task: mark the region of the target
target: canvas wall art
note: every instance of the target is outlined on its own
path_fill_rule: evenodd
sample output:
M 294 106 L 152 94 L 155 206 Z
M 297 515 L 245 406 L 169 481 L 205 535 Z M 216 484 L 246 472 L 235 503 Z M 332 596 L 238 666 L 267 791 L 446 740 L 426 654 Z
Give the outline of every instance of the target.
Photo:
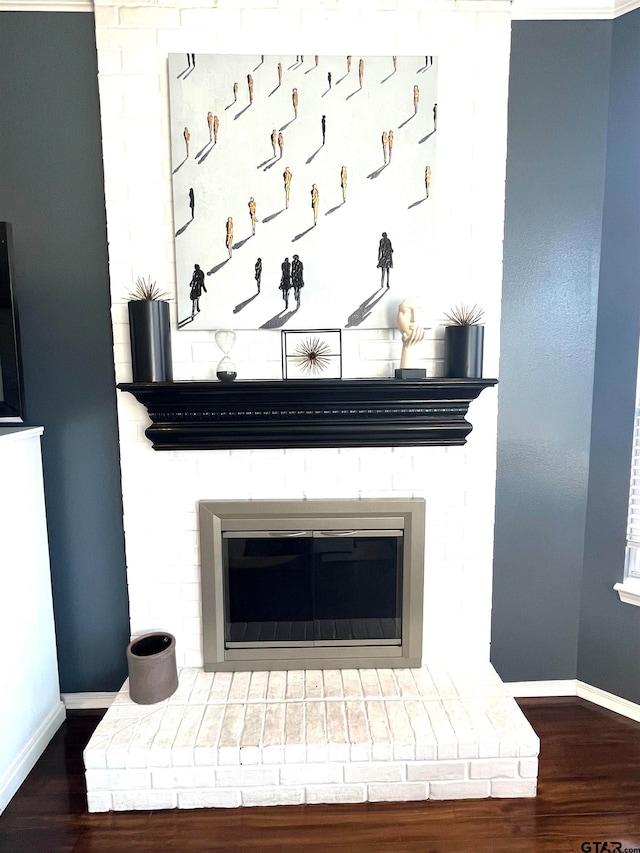
M 169 81 L 178 316 L 180 329 L 221 329 L 395 328 L 398 302 L 408 293 L 423 293 L 429 282 L 429 262 L 433 254 L 434 197 L 437 186 L 436 144 L 437 118 L 437 56 L 263 56 L 171 54 L 168 63 Z

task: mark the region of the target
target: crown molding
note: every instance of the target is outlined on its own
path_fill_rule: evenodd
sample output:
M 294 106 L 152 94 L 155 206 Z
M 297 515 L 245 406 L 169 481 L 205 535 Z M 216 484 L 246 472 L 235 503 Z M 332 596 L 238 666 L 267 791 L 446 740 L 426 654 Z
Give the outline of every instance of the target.
M 94 12 L 94 4 L 93 0 L 0 0 L 0 12 Z
M 640 0 L 615 0 L 615 6 L 614 17 L 617 17 L 632 11 L 636 9 L 640 8 Z
M 640 0 L 566 0 L 560 3 L 555 0 L 512 0 L 512 20 L 574 20 L 597 19 L 610 19 L 618 17 L 640 7 Z
M 613 19 L 640 8 L 640 0 L 562 0 L 511 0 L 511 15 L 513 20 L 564 20 Z M 94 0 L 0 0 L 0 11 L 41 12 L 94 12 Z M 494 3 L 487 3 L 487 0 L 457 0 L 456 8 L 470 10 L 475 8 L 482 10 L 496 7 Z M 506 5 L 507 0 L 502 0 L 499 6 Z M 247 0 L 249 6 L 252 0 Z

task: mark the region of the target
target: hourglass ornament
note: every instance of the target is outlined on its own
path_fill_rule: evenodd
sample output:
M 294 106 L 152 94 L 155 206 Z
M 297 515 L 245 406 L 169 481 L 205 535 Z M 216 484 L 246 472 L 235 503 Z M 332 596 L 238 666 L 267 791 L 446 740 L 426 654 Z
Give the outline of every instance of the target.
M 235 343 L 236 339 L 236 335 L 235 331 L 227 329 L 220 329 L 215 334 L 215 340 L 217 345 L 224 355 L 217 367 L 216 374 L 217 378 L 222 382 L 233 382 L 237 376 L 237 371 L 234 362 L 229 358 L 229 354 Z

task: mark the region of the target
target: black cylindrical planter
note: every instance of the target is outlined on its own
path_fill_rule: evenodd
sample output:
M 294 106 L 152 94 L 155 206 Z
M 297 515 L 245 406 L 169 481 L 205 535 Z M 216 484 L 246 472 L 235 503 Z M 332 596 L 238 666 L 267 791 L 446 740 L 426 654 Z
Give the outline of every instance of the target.
M 133 382 L 152 382 L 173 381 L 172 366 L 169 303 L 161 300 L 137 300 L 128 302 Z
M 452 378 L 482 378 L 484 326 L 480 325 L 455 326 L 445 326 L 445 377 Z
M 172 695 L 178 687 L 178 680 L 175 649 L 175 637 L 168 633 L 147 633 L 133 639 L 127 648 L 126 652 L 129 674 L 129 691 L 131 699 L 138 704 L 153 704 L 161 701 Z

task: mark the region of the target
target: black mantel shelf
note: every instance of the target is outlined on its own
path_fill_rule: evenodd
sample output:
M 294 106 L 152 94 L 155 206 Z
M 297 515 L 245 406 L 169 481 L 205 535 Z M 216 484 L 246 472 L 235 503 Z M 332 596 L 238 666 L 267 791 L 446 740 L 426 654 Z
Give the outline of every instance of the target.
M 146 407 L 152 422 L 146 432 L 155 450 L 187 450 L 333 447 L 371 447 L 444 445 L 463 445 L 472 427 L 465 419 L 470 403 L 486 388 L 496 384 L 498 379 L 435 379 L 413 380 L 377 379 L 291 380 L 216 382 L 120 383 L 117 388 L 131 393 Z

